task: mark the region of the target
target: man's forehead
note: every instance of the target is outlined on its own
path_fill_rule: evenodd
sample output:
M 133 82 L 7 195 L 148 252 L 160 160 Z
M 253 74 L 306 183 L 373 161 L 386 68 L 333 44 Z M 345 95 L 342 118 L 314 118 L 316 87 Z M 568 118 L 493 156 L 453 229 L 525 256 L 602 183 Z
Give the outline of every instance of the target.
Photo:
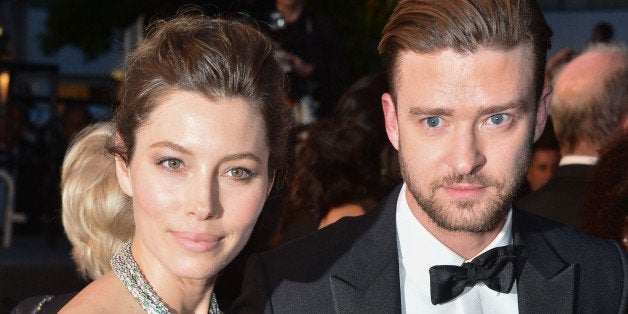
M 395 60 L 394 69 L 398 71 L 408 58 L 415 57 L 420 57 L 427 62 L 438 62 L 444 58 L 467 60 L 471 61 L 476 60 L 475 56 L 484 55 L 490 55 L 494 56 L 499 55 L 515 55 L 531 65 L 535 62 L 534 57 L 534 51 L 532 45 L 526 42 L 515 46 L 507 48 L 488 46 L 480 46 L 471 51 L 460 51 L 453 48 L 448 48 L 440 49 L 428 52 L 413 51 L 408 49 L 400 51 Z
M 414 106 L 418 106 L 422 108 L 447 108 L 451 110 L 458 108 L 502 107 L 517 108 L 526 111 L 532 108 L 535 102 L 535 77 L 533 67 L 530 63 L 529 51 L 522 47 L 506 50 L 492 49 L 484 49 L 473 52 L 460 53 L 452 50 L 445 50 L 434 53 L 426 54 L 407 52 L 400 56 L 397 75 L 394 79 L 392 92 L 396 105 L 402 104 L 405 109 L 409 109 Z
M 511 48 L 487 47 L 481 47 L 473 51 L 457 51 L 451 48 L 438 50 L 426 53 L 409 50 L 400 51 L 392 65 L 391 88 L 393 92 L 397 91 L 402 77 L 414 77 L 417 71 L 433 71 L 433 75 L 438 75 L 449 68 L 456 68 L 461 70 L 460 75 L 473 64 L 484 64 L 489 65 L 496 62 L 500 59 L 509 58 L 516 61 L 519 66 L 512 69 L 514 71 L 522 71 L 529 72 L 528 76 L 531 82 L 534 81 L 534 72 L 536 69 L 533 49 L 530 44 L 521 44 Z

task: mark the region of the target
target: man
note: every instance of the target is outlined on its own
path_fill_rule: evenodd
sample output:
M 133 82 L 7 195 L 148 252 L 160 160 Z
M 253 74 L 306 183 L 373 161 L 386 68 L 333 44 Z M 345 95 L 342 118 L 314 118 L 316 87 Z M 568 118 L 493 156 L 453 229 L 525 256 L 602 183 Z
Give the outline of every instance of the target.
M 275 0 L 273 8 L 265 18 L 270 27 L 269 34 L 277 43 L 284 61 L 284 66 L 291 84 L 291 100 L 297 104 L 297 124 L 308 124 L 316 119 L 331 115 L 331 109 L 346 86 L 345 82 L 348 72 L 339 34 L 331 20 L 325 15 L 319 12 L 315 13 L 308 9 L 305 0 Z
M 377 208 L 360 217 L 346 218 L 314 234 L 287 244 L 275 251 L 251 256 L 245 276 L 242 294 L 234 306 L 234 312 L 315 313 L 345 312 L 366 313 L 514 313 L 518 311 L 524 313 L 624 313 L 628 297 L 628 257 L 618 243 L 592 238 L 569 228 L 511 208 L 510 202 L 528 167 L 532 142 L 543 132 L 550 89 L 543 89 L 543 69 L 551 32 L 535 2 L 523 0 L 401 0 L 384 29 L 379 48 L 387 59 L 392 91 L 381 96 L 388 135 L 399 156 L 404 183 Z
M 556 170 L 546 185 L 516 202 L 517 207 L 552 219 L 580 229 L 583 225 L 581 213 L 584 203 L 585 186 L 590 169 L 597 161 L 600 149 L 612 138 L 620 133 L 622 128 L 628 131 L 628 49 L 620 44 L 592 44 L 580 55 L 567 64 L 555 79 L 553 96 L 551 102 L 552 117 L 562 157 Z
M 553 127 L 551 119 L 547 118 L 545 128 L 541 136 L 534 144 L 532 148 L 531 161 L 524 183 L 521 186 L 516 198 L 519 198 L 539 189 L 548 182 L 557 167 L 560 160 L 560 151 Z

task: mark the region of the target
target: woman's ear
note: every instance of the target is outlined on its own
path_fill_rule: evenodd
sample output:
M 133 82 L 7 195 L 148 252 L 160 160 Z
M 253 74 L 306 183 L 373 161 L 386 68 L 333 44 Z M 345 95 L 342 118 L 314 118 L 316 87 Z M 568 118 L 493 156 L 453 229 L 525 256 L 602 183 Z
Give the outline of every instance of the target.
M 118 183 L 121 189 L 124 193 L 130 197 L 134 196 L 133 195 L 132 182 L 129 166 L 125 160 L 119 155 L 115 155 L 114 160 L 115 158 L 115 166 Z M 123 146 L 122 141 L 118 133 L 115 136 L 115 144 L 117 148 Z
M 271 191 L 274 184 L 274 181 L 276 177 L 277 170 L 273 170 L 269 177 L 269 183 L 266 197 L 268 197 L 269 196 Z

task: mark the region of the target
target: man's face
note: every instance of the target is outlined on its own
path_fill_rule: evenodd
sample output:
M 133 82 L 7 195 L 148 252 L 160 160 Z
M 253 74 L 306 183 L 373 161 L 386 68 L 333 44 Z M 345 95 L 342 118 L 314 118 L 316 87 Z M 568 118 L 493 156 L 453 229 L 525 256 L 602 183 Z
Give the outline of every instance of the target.
M 429 54 L 402 52 L 398 61 L 395 85 L 396 100 L 389 93 L 382 96 L 388 136 L 399 153 L 402 174 L 408 188 L 406 197 L 414 215 L 420 220 L 424 217 L 441 228 L 450 231 L 481 232 L 494 230 L 505 220 L 507 206 L 528 169 L 532 139 L 540 135 L 545 123 L 547 91 L 543 93 L 542 105 L 536 110 L 532 52 L 528 45 L 520 45 L 510 50 L 479 49 L 476 53 L 460 54 L 450 50 Z

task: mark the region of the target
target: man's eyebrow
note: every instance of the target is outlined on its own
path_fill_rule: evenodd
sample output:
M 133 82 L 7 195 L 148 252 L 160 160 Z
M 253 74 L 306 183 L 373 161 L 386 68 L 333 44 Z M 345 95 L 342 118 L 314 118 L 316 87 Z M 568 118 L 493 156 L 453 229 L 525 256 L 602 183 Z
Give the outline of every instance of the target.
M 411 108 L 410 109 L 409 114 L 413 116 L 450 116 L 453 114 L 453 110 L 444 108 L 427 108 L 413 107 Z
M 191 155 L 191 152 L 182 146 L 173 142 L 169 141 L 160 141 L 150 145 L 151 148 L 156 148 L 160 147 L 172 149 L 184 154 L 189 155 Z
M 496 114 L 502 112 L 510 110 L 517 110 L 522 112 L 526 112 L 530 109 L 527 103 L 523 100 L 518 100 L 510 102 L 501 105 L 491 106 L 480 110 L 479 115 L 485 115 Z
M 494 114 L 510 110 L 518 110 L 522 112 L 526 112 L 530 110 L 530 106 L 523 100 L 516 100 L 500 105 L 491 106 L 481 109 L 479 112 L 480 115 L 485 115 Z M 410 115 L 415 116 L 450 116 L 454 114 L 455 109 L 443 108 L 431 108 L 411 107 L 409 113 Z

